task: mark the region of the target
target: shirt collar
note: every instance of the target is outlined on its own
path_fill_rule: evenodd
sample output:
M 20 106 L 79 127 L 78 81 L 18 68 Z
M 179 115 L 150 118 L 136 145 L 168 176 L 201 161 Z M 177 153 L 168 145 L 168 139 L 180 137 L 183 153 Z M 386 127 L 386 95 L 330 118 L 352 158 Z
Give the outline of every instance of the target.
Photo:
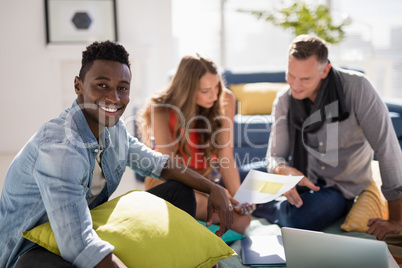
M 105 128 L 103 132 L 101 133 L 99 138 L 100 142 L 97 141 L 91 130 L 83 113 L 76 99 L 69 110 L 67 111 L 66 120 L 69 127 L 66 128 L 66 131 L 68 132 L 68 129 L 76 129 L 81 137 L 80 141 L 76 140 L 73 135 L 70 136 L 73 140 L 71 141 L 77 143 L 76 145 L 87 148 L 99 147 L 99 143 L 102 145 L 103 150 L 107 149 L 110 145 L 110 136 L 109 129 Z M 69 138 L 69 133 L 66 134 Z

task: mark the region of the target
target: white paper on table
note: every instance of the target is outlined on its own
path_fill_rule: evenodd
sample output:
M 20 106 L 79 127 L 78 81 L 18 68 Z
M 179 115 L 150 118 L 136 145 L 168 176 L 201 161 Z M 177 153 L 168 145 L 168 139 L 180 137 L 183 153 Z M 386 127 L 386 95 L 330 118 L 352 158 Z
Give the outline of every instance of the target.
M 290 176 L 278 175 L 259 171 L 255 170 L 250 170 L 245 179 L 239 188 L 234 197 L 240 204 L 246 203 L 253 204 L 253 203 L 258 204 L 269 202 L 280 196 L 294 187 L 304 176 Z

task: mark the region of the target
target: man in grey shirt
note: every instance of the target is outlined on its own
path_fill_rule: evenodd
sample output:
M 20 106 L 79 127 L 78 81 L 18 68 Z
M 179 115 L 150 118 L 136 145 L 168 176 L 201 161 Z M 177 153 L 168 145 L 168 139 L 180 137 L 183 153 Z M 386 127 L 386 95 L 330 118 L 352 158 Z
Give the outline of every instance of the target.
M 389 220 L 370 219 L 368 223 L 370 227 L 368 233 L 375 235 L 379 239 L 383 239 L 386 234 L 399 233 L 402 229 L 402 156 L 399 144 L 385 105 L 373 87 L 364 75 L 358 72 L 335 69 L 328 60 L 328 49 L 324 41 L 317 37 L 303 35 L 295 38 L 290 46 L 286 79 L 290 87 L 278 93 L 273 109 L 274 123 L 270 136 L 267 154 L 268 172 L 284 175 L 300 175 L 304 176 L 296 187 L 285 193 L 286 200 L 269 202 L 258 207 L 253 215 L 266 218 L 271 222 L 284 226 L 316 230 L 323 229 L 348 212 L 355 198 L 369 185 L 372 178 L 371 163 L 374 152 L 378 158 L 382 180 L 382 192 L 388 201 L 389 211 Z

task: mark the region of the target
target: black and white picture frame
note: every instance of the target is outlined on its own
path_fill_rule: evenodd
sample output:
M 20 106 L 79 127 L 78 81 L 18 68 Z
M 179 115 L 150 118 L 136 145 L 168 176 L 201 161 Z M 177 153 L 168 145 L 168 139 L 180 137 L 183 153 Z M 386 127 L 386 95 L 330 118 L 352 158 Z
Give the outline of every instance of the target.
M 113 41 L 117 41 L 116 10 L 116 5 L 115 0 L 45 0 L 46 30 L 47 43 L 90 43 L 94 41 L 103 41 L 108 40 Z

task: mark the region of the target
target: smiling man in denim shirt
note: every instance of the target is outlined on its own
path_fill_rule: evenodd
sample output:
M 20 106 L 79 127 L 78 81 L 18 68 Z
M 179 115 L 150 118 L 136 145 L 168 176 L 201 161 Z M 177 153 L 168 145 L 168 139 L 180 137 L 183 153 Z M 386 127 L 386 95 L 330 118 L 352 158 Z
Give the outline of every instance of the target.
M 129 102 L 131 74 L 127 51 L 122 46 L 108 41 L 100 43 L 96 42 L 87 47 L 83 53 L 82 64 L 79 76 L 75 77 L 74 84 L 77 99 L 70 108 L 63 111 L 59 117 L 44 124 L 17 155 L 7 173 L 0 201 L 0 267 L 126 267 L 112 252 L 114 247 L 107 242 L 100 239 L 92 228 L 92 222 L 89 210 L 107 201 L 118 185 L 127 165 L 142 176 L 151 176 L 169 181 L 148 191 L 163 198 L 194 216 L 195 212 L 195 198 L 192 188 L 209 194 L 209 224 L 215 211 L 219 214 L 221 225 L 216 235 L 222 236 L 229 228 L 233 220 L 232 207 L 223 188 L 161 154 L 150 149 L 129 134 L 120 118 Z M 48 221 L 50 221 L 62 258 L 23 238 L 21 233 Z

